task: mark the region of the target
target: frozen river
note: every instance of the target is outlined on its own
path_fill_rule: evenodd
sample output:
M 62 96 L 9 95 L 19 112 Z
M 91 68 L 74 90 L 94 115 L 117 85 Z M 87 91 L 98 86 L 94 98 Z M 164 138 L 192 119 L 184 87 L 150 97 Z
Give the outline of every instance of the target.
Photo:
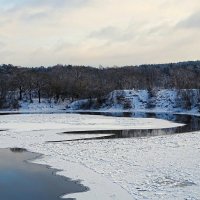
M 63 170 L 56 173 L 76 180 L 80 180 L 80 183 L 91 189 L 86 192 L 66 195 L 65 198 L 75 198 L 79 200 L 99 200 L 144 199 L 200 199 L 200 174 L 199 170 L 200 164 L 200 135 L 198 131 L 199 121 L 197 117 L 189 117 L 183 121 L 178 119 L 158 117 L 153 116 L 121 117 L 103 116 L 99 115 L 59 114 L 23 114 L 19 115 L 0 115 L 0 148 L 5 148 L 16 147 L 25 148 L 30 151 L 45 155 L 44 156 L 32 162 L 51 166 L 56 169 Z M 182 134 L 160 134 L 156 137 L 117 137 L 116 131 L 137 131 L 142 129 L 146 131 L 153 130 L 180 129 L 188 127 L 188 119 L 193 125 L 191 130 L 186 129 L 186 133 Z M 49 141 L 63 141 L 58 143 L 48 142 Z M 97 137 L 101 139 L 90 140 Z M 102 136 L 107 138 L 106 140 L 101 138 Z M 116 139 L 108 138 L 115 136 Z

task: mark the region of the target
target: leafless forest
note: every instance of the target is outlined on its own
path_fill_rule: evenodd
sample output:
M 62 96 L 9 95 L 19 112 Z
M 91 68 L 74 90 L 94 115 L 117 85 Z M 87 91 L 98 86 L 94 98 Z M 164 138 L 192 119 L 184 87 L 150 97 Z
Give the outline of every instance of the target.
M 40 102 L 41 98 L 53 99 L 55 100 L 69 98 L 73 100 L 75 99 L 90 98 L 96 98 L 100 101 L 105 95 L 114 90 L 133 89 L 147 89 L 150 91 L 155 88 L 166 89 L 200 89 L 200 61 L 193 61 L 191 62 L 187 62 L 166 64 L 130 66 L 106 68 L 102 67 L 97 68 L 85 66 L 58 65 L 50 67 L 40 67 L 32 68 L 9 65 L 4 64 L 0 66 L 0 108 L 4 107 L 9 98 L 10 103 L 16 107 L 18 101 L 23 99 L 24 94 L 31 103 L 33 96 L 38 98 L 38 102 Z

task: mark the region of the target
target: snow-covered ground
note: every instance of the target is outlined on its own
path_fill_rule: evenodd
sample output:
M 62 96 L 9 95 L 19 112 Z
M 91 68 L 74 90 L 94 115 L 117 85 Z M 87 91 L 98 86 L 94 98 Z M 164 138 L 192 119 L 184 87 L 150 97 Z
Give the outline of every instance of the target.
M 81 183 L 90 188 L 90 191 L 83 193 L 67 195 L 68 198 L 76 198 L 79 200 L 101 200 L 162 199 L 180 199 L 195 200 L 200 199 L 200 133 L 189 133 L 177 135 L 140 138 L 76 141 L 70 141 L 58 143 L 49 143 L 45 141 L 69 140 L 87 137 L 95 137 L 98 135 L 60 134 L 59 133 L 84 130 L 98 130 L 152 128 L 163 128 L 179 126 L 181 124 L 176 124 L 168 121 L 156 119 L 121 118 L 87 115 L 69 114 L 30 114 L 26 115 L 0 115 L 0 130 L 5 130 L 0 132 L 0 148 L 15 147 L 25 148 L 31 151 L 44 154 L 43 157 L 34 161 L 41 164 L 46 164 L 58 169 L 64 170 L 58 173 L 76 180 L 82 180 Z
M 95 130 L 117 130 L 138 129 L 155 129 L 173 127 L 181 126 L 183 124 L 179 124 L 160 119 L 153 119 L 145 118 L 137 119 L 139 118 L 119 117 L 99 116 L 91 115 L 69 114 L 23 114 L 17 115 L 4 115 L 0 116 L 0 129 L 5 130 L 10 129 L 8 130 L 17 132 L 30 131 L 38 131 L 55 130 L 60 133 L 65 132 Z
M 114 112 L 140 112 L 138 111 L 147 112 L 160 112 L 199 113 L 200 111 L 200 89 L 179 89 L 181 90 L 173 89 L 165 89 L 143 90 L 116 90 L 111 92 L 101 100 L 101 103 L 95 99 L 81 99 L 73 102 L 69 99 L 65 99 L 63 102 L 60 98 L 58 101 L 45 99 L 41 99 L 41 103 L 38 102 L 38 98 L 34 98 L 32 104 L 28 100 L 19 102 L 19 109 L 13 110 L 8 110 L 5 112 L 16 112 L 25 113 L 29 112 L 40 113 L 50 113 L 67 112 L 65 111 L 77 112 L 85 110 L 89 111 Z
M 72 103 L 68 105 L 69 110 L 79 110 L 87 108 L 88 110 L 95 109 L 101 111 L 111 111 L 109 112 L 117 111 L 119 112 L 124 111 L 128 111 L 132 112 L 136 111 L 151 112 L 179 112 L 198 113 L 200 110 L 200 89 L 183 89 L 179 90 L 175 89 L 166 89 L 144 90 L 136 90 L 117 90 L 113 91 L 107 95 L 104 99 L 100 105 L 95 99 L 91 102 L 88 100 L 79 100 Z
M 46 99 L 41 99 L 41 103 L 38 102 L 38 99 L 33 99 L 33 102 L 31 103 L 22 101 L 18 104 L 20 104 L 20 109 L 19 107 L 18 111 L 23 112 L 55 112 L 61 112 L 66 109 L 66 105 L 70 102 L 66 101 L 60 101 L 56 102 L 52 101 L 50 102 Z

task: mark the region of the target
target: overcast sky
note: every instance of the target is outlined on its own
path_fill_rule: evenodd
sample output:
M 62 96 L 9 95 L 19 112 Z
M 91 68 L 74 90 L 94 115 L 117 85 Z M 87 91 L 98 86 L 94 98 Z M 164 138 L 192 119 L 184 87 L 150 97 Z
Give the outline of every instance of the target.
M 99 66 L 128 65 L 134 65 L 148 63 L 162 63 L 189 60 L 199 60 L 200 56 L 200 4 L 199 0 L 0 0 L 0 63 L 11 63 L 15 65 L 30 66 L 47 66 L 57 64 L 75 64 Z

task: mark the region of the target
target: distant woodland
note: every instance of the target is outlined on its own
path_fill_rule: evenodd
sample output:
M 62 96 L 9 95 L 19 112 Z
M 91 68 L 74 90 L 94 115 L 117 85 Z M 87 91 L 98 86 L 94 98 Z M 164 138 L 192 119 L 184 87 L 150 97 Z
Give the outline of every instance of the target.
M 151 65 L 130 66 L 106 68 L 102 67 L 97 68 L 86 66 L 58 65 L 50 67 L 40 67 L 32 68 L 9 65 L 0 65 L 0 108 L 12 105 L 13 107 L 17 107 L 19 100 L 23 100 L 25 95 L 26 100 L 31 102 L 33 97 L 38 98 L 38 102 L 40 102 L 42 98 L 53 99 L 55 100 L 69 98 L 73 100 L 87 98 L 96 98 L 100 101 L 105 95 L 114 90 L 133 89 L 147 89 L 150 91 L 155 88 L 164 89 L 200 89 L 200 61 L 187 62 Z

